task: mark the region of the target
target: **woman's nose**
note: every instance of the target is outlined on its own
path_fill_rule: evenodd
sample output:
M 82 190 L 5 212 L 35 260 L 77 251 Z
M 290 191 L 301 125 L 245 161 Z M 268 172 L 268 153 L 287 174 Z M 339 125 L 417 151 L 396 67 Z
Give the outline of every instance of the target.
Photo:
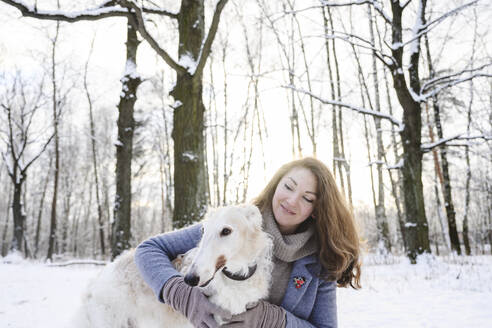
M 295 206 L 297 203 L 299 199 L 299 196 L 296 194 L 294 193 L 290 195 L 287 199 L 289 205 L 291 206 Z

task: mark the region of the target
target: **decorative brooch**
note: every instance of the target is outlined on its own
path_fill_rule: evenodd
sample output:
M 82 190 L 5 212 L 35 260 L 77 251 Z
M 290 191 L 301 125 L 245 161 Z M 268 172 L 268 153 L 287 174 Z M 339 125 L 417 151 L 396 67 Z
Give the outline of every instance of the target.
M 304 283 L 305 283 L 305 279 L 306 278 L 302 277 L 297 276 L 299 277 L 294 277 L 293 279 L 296 290 L 297 289 L 301 288 Z

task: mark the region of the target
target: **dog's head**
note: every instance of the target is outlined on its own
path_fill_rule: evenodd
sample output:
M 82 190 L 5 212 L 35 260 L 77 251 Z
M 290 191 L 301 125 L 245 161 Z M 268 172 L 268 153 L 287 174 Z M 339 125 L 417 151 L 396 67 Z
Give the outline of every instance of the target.
M 204 287 L 214 278 L 215 274 L 226 266 L 230 270 L 234 270 L 234 272 L 245 275 L 248 271 L 248 266 L 252 264 L 264 248 L 268 246 L 269 241 L 266 233 L 262 232 L 262 217 L 260 212 L 256 206 L 252 205 L 241 205 L 237 206 L 229 206 L 216 209 L 209 212 L 206 218 L 203 222 L 203 236 L 197 248 L 196 255 L 192 263 L 185 276 L 185 282 L 192 286 L 199 286 Z

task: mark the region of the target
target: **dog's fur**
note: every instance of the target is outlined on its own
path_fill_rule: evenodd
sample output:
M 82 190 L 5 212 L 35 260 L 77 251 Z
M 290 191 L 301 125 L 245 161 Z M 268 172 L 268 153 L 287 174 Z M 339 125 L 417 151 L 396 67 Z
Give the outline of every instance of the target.
M 272 242 L 268 234 L 262 231 L 262 218 L 258 209 L 252 205 L 242 205 L 225 207 L 209 212 L 203 223 L 203 236 L 198 246 L 187 253 L 178 257 L 174 262 L 175 267 L 187 277 L 194 277 L 199 286 L 212 302 L 233 314 L 244 312 L 247 305 L 266 297 L 269 289 L 272 266 L 271 258 Z M 120 256 L 117 260 L 104 268 L 98 277 L 90 283 L 82 301 L 82 306 L 75 320 L 76 327 L 85 328 L 121 328 L 128 327 L 153 328 L 174 327 L 179 328 L 192 327 L 185 317 L 165 304 L 160 303 L 141 277 L 134 263 L 134 251 L 129 251 Z M 249 266 L 257 264 L 257 270 L 249 279 L 240 281 L 230 279 L 223 274 L 222 270 L 225 266 L 229 272 L 247 275 Z M 224 228 L 228 229 L 232 232 L 226 236 L 220 235 Z

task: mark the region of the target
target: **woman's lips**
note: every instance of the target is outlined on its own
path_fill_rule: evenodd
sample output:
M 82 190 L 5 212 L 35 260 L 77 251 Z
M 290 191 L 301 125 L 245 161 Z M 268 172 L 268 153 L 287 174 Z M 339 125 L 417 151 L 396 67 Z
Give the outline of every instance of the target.
M 280 205 L 288 214 L 295 215 L 296 213 L 290 210 L 283 205 L 281 203 Z

